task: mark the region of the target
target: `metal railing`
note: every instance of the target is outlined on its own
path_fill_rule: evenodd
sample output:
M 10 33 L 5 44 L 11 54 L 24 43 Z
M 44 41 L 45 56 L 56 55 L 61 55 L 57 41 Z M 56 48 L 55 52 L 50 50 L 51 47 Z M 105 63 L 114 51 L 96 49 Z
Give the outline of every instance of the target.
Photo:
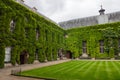
M 17 69 L 11 70 L 11 75 L 20 75 L 22 71 L 20 67 L 19 69 Z

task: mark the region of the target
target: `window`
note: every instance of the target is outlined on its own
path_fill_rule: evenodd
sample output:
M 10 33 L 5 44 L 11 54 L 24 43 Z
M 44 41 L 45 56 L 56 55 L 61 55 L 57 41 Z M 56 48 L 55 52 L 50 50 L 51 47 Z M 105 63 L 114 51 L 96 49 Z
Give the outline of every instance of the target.
M 39 28 L 36 28 L 36 40 L 38 40 L 40 36 Z
M 61 43 L 63 43 L 63 36 L 61 36 Z
M 54 59 L 54 49 L 52 49 L 52 59 Z
M 45 30 L 45 40 L 48 41 L 48 32 L 49 31 Z
M 60 43 L 60 35 L 58 35 L 58 43 Z
M 82 47 L 83 53 L 87 53 L 87 43 L 88 42 L 84 41 L 82 43 L 83 49 Z
M 60 43 L 63 43 L 63 36 L 61 34 L 60 39 Z
M 11 58 L 11 47 L 6 47 L 5 50 L 5 57 L 4 62 L 10 62 Z
M 52 31 L 52 42 L 54 42 L 54 33 Z
M 102 40 L 99 41 L 100 47 L 100 53 L 104 53 L 104 41 Z
M 15 22 L 12 20 L 10 23 L 10 31 L 13 32 L 15 28 Z
M 46 60 L 48 56 L 50 56 L 48 53 L 48 48 L 46 48 L 45 52 Z
M 38 49 L 36 49 L 35 55 L 35 59 L 38 60 Z
M 26 17 L 25 16 L 25 21 L 28 22 L 28 18 Z
M 25 28 L 25 37 L 28 38 L 28 30 L 29 32 L 28 28 Z
M 118 39 L 118 46 L 120 49 L 120 39 Z
M 62 36 L 60 34 L 59 38 L 61 44 L 62 42 Z

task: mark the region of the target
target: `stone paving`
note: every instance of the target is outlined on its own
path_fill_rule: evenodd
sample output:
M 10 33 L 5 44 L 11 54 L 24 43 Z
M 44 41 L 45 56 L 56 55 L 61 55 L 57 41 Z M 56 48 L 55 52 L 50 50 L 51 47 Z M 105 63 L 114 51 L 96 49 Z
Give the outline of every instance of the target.
M 30 69 L 42 67 L 52 65 L 61 63 L 66 62 L 71 60 L 66 60 L 68 59 L 64 60 L 61 60 L 48 62 L 44 63 L 40 63 L 28 64 L 22 65 L 11 67 L 7 67 L 3 69 L 0 69 L 0 80 L 42 80 L 44 79 L 39 79 L 31 78 L 23 77 L 15 76 L 11 75 L 11 70 L 13 70 L 20 69 L 20 67 L 22 71 L 26 70 L 30 70 Z

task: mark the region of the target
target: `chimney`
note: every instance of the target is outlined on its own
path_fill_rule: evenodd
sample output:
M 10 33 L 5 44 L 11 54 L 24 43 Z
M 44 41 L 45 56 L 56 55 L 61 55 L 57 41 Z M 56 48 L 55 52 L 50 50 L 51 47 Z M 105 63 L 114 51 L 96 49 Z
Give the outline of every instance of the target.
M 35 12 L 38 10 L 36 9 L 38 8 L 34 7 L 31 9 Z

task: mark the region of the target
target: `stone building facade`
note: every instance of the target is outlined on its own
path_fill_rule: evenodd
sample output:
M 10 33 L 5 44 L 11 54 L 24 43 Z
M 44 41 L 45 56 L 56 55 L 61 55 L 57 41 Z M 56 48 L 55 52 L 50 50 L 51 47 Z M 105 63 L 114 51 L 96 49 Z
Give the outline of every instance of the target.
M 73 28 L 86 26 L 90 26 L 100 24 L 110 23 L 115 22 L 119 22 L 120 20 L 120 11 L 106 14 L 104 14 L 105 8 L 104 10 L 101 6 L 101 9 L 99 11 L 100 15 L 88 17 L 75 19 L 61 22 L 59 24 L 62 28 L 67 29 Z

